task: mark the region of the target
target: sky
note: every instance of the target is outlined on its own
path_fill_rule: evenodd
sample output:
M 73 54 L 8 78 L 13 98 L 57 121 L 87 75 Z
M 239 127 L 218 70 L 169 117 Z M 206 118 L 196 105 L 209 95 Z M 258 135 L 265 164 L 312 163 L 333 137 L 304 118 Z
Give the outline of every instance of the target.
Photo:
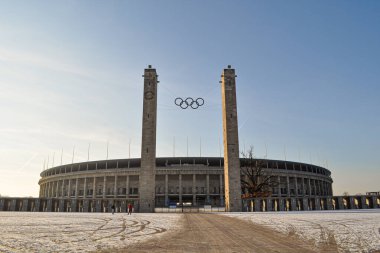
M 332 173 L 334 194 L 339 195 L 345 192 L 353 194 L 380 190 L 380 1 L 298 1 L 250 1 L 246 0 L 230 1 L 173 0 L 149 1 L 110 1 L 90 0 L 44 1 L 0 0 L 0 194 L 8 196 L 38 196 L 40 173 L 45 168 L 74 162 L 135 157 L 140 157 L 143 87 L 143 71 L 149 64 L 156 68 L 159 76 L 158 93 L 157 156 L 218 156 L 222 153 L 221 140 L 222 123 L 220 75 L 229 64 L 236 70 L 236 75 L 240 151 L 246 151 L 253 146 L 255 157 L 311 163 L 328 168 Z M 205 105 L 196 110 L 183 110 L 173 105 L 176 97 L 203 97 Z

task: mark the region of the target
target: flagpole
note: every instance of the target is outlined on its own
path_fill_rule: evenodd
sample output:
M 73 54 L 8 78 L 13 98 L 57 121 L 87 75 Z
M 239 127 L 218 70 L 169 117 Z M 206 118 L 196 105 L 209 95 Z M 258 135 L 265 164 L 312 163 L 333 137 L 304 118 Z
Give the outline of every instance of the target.
M 131 146 L 131 137 L 129 140 L 129 152 L 128 150 L 129 156 L 129 160 L 131 158 L 131 154 L 130 150 Z
M 108 160 L 108 153 L 109 145 L 109 141 L 107 141 L 107 153 L 106 160 Z
M 90 149 L 90 144 L 89 142 L 88 149 L 88 160 L 89 162 Z
M 63 149 L 62 147 L 61 156 L 61 164 L 62 166 L 62 161 L 63 153 Z
M 72 163 L 74 163 L 74 156 L 75 148 L 75 144 L 73 147 L 72 159 Z

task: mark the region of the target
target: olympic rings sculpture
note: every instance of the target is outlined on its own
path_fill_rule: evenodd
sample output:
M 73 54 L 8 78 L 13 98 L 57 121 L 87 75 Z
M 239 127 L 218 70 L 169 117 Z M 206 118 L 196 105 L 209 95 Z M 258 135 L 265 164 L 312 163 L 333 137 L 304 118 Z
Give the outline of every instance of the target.
M 183 109 L 188 109 L 186 108 L 190 107 L 193 109 L 199 109 L 197 108 L 204 105 L 204 99 L 202 98 L 198 98 L 194 100 L 193 98 L 189 97 L 188 97 L 185 99 L 183 99 L 179 97 L 177 97 L 174 102 L 175 102 L 175 106 L 176 105 Z

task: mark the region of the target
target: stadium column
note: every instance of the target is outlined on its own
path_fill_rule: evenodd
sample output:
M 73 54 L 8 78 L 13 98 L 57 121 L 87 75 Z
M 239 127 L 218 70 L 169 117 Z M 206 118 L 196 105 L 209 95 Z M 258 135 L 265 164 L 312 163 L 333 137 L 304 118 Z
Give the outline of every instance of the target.
M 63 178 L 62 182 L 61 195 L 63 198 L 64 196 L 64 191 L 65 187 L 64 189 L 65 184 L 65 180 Z
M 103 187 L 102 198 L 105 199 L 106 197 L 106 189 L 107 191 L 106 187 L 107 181 L 106 176 L 104 176 L 103 181 Z
M 308 180 L 308 190 L 309 190 L 308 194 L 309 192 L 308 196 L 311 197 L 312 196 L 311 189 L 311 181 L 309 177 Z
M 192 204 L 194 207 L 197 203 L 196 202 L 196 174 L 193 174 L 193 178 L 192 189 L 193 202 Z
M 58 198 L 59 194 L 58 195 L 59 189 L 59 180 L 56 181 L 56 186 L 55 197 Z
M 83 198 L 86 198 L 87 196 L 87 177 L 84 178 L 84 184 L 83 193 L 82 197 L 83 195 Z
M 76 178 L 75 189 L 75 199 L 79 198 L 78 197 L 78 188 L 79 180 L 80 179 Z
M 149 65 L 148 69 L 144 69 L 144 90 L 143 107 L 142 130 L 141 160 L 141 164 L 139 180 L 139 212 L 153 212 L 155 205 L 155 177 L 156 155 L 156 131 L 157 109 L 157 77 L 156 69 L 154 69 Z
M 130 179 L 128 174 L 126 177 L 126 198 L 129 198 L 129 181 Z
M 302 177 L 302 196 L 305 197 L 306 196 L 305 191 L 305 181 L 304 183 L 305 179 L 306 178 Z
M 179 174 L 179 180 L 178 178 L 179 182 L 179 200 L 180 204 L 183 204 L 182 197 L 183 192 L 182 191 L 182 174 Z
M 219 180 L 220 180 L 219 185 L 220 202 L 220 206 L 223 206 L 224 204 L 224 196 L 222 191 L 223 189 L 223 175 L 218 176 L 220 177 Z
M 206 174 L 206 196 L 207 204 L 210 204 L 210 188 L 209 186 L 210 182 L 209 178 L 209 174 Z
M 286 179 L 287 197 L 290 197 L 290 180 L 288 175 L 286 178 Z
M 68 182 L 68 195 L 67 193 L 68 196 L 66 197 L 71 198 L 71 179 L 69 179 Z
M 165 206 L 169 205 L 168 190 L 168 174 L 165 174 Z
M 115 175 L 114 190 L 114 198 L 118 197 L 117 196 L 117 189 L 118 191 L 117 186 L 118 177 L 119 176 Z
M 93 179 L 93 183 L 92 190 L 93 188 L 92 194 L 92 198 L 95 199 L 96 197 L 96 179 L 95 175 Z
M 221 77 L 222 93 L 222 111 L 223 125 L 224 159 L 225 192 L 225 201 L 226 211 L 233 212 L 238 212 L 242 211 L 241 189 L 240 172 L 239 147 L 238 128 L 236 93 L 235 71 L 229 64 L 228 69 L 224 69 Z

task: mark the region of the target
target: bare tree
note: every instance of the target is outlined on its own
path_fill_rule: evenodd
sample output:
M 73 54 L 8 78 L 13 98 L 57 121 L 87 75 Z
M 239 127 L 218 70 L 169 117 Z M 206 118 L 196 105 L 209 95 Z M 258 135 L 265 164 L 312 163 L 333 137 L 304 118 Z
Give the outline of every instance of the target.
M 252 145 L 246 153 L 242 152 L 242 155 L 244 159 L 241 165 L 241 183 L 242 191 L 246 197 L 251 197 L 270 196 L 272 193 L 272 188 L 278 186 L 277 176 L 276 178 L 267 168 L 267 163 L 261 160 L 254 159 L 253 148 Z

